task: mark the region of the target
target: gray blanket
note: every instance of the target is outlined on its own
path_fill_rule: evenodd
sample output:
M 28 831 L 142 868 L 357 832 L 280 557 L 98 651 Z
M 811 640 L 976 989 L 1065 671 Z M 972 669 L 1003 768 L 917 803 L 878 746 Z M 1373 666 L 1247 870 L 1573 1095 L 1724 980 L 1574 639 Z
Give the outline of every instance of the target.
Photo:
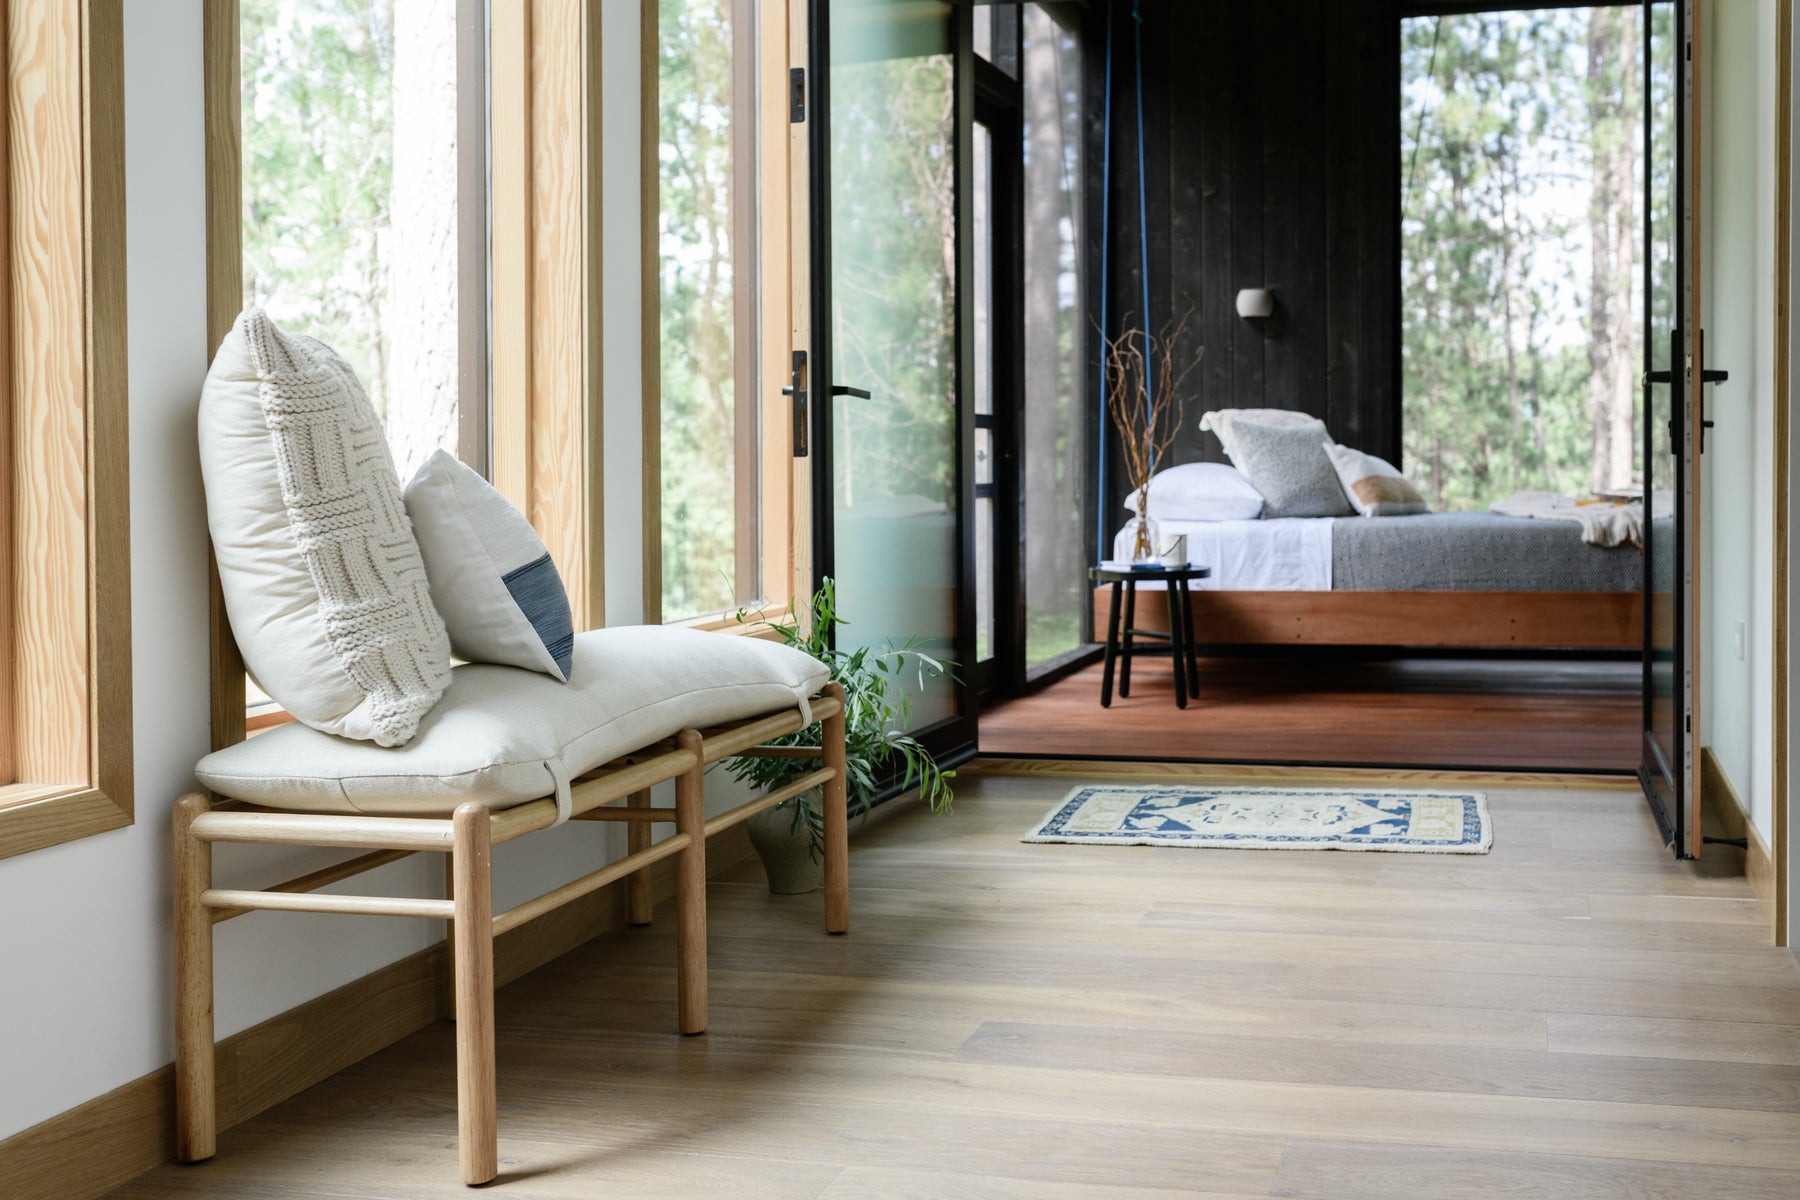
M 1638 591 L 1642 585 L 1642 556 L 1632 547 L 1603 548 L 1583 543 L 1579 524 L 1566 521 L 1504 517 L 1485 512 L 1452 512 L 1388 518 L 1338 518 L 1333 521 L 1332 590 L 1594 591 Z

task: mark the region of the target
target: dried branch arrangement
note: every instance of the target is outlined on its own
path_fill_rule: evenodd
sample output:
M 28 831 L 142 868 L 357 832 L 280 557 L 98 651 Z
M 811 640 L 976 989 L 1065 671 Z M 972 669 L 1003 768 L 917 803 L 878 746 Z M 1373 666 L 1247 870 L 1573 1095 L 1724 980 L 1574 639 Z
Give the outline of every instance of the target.
M 1128 314 L 1117 337 L 1101 334 L 1105 347 L 1105 400 L 1129 477 L 1138 494 L 1138 517 L 1145 517 L 1149 479 L 1175 442 L 1183 419 L 1182 385 L 1201 359 L 1203 348 L 1178 372 L 1175 365 L 1177 351 L 1187 339 L 1191 310 L 1153 334 L 1131 325 Z M 1153 557 L 1154 550 L 1145 543 L 1134 549 L 1134 558 Z M 1136 536 L 1141 544 L 1148 536 L 1147 523 L 1140 518 Z

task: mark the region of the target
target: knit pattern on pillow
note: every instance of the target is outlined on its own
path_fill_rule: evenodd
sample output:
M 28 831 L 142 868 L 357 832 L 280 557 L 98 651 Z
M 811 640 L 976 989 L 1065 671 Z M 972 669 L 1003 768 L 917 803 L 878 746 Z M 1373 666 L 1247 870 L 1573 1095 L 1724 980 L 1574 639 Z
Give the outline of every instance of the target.
M 450 682 L 450 647 L 445 627 L 430 599 L 426 571 L 403 506 L 397 476 L 378 417 L 355 373 L 336 353 L 316 339 L 284 334 L 258 309 L 241 318 L 259 381 L 259 397 L 274 449 L 290 531 L 320 597 L 319 612 L 331 646 L 346 673 L 366 695 L 376 743 L 399 746 L 412 739 L 422 716 L 434 706 Z

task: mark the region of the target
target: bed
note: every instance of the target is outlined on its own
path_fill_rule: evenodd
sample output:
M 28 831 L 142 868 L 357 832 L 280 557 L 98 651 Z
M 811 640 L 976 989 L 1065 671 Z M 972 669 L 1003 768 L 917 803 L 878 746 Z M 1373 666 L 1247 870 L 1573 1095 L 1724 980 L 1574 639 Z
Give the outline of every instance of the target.
M 1213 568 L 1213 578 L 1195 586 L 1192 604 L 1195 642 L 1204 645 L 1311 645 L 1595 649 L 1635 649 L 1642 643 L 1642 557 L 1635 548 L 1588 546 L 1574 522 L 1500 516 L 1480 511 L 1377 518 L 1351 517 L 1160 523 L 1164 541 L 1179 533 L 1188 536 L 1189 560 Z M 1143 629 L 1167 629 L 1167 606 L 1153 584 L 1144 584 L 1137 602 L 1136 625 Z M 1107 595 L 1096 592 L 1096 620 L 1104 621 Z

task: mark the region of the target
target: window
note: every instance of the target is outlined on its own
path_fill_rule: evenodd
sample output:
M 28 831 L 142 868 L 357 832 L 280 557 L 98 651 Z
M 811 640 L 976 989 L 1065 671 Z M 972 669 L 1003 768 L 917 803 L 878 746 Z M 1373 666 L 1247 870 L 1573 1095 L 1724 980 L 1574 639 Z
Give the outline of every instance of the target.
M 565 581 L 577 630 L 600 625 L 604 608 L 598 491 L 599 407 L 599 4 L 491 4 L 482 0 L 245 0 L 205 6 L 209 334 L 217 346 L 248 299 L 292 326 L 330 341 L 356 366 L 385 417 L 402 479 L 437 446 L 454 449 L 523 511 L 545 541 Z M 245 733 L 245 680 L 216 586 L 213 590 L 213 742 L 222 747 Z
M 1419 16 L 1401 21 L 1402 367 L 1405 469 L 1436 508 L 1478 508 L 1523 487 L 1579 494 L 1643 485 L 1640 414 L 1642 249 L 1642 14 L 1638 5 Z M 1657 205 L 1669 203 L 1664 186 L 1654 194 Z
M 790 255 L 786 76 L 789 6 L 786 0 L 657 0 L 655 31 L 655 159 L 645 165 L 657 182 L 650 270 L 654 271 L 656 361 L 647 363 L 647 444 L 658 479 L 645 530 L 659 557 L 650 574 L 660 577 L 660 618 L 672 621 L 716 619 L 737 609 L 783 605 L 801 573 L 791 522 L 794 480 L 791 419 L 779 390 L 788 383 L 795 330 L 788 287 Z
M 435 449 L 444 448 L 481 467 L 485 457 L 484 378 L 462 370 L 465 350 L 480 364 L 485 347 L 485 277 L 461 271 L 463 257 L 485 260 L 483 212 L 485 155 L 459 155 L 459 119 L 469 108 L 459 103 L 458 4 L 365 0 L 241 0 L 243 303 L 262 307 L 287 328 L 318 337 L 336 349 L 355 368 L 384 422 L 403 484 Z M 458 313 L 467 304 L 479 315 L 466 339 Z M 459 225 L 460 206 L 472 199 L 478 211 Z M 472 189 L 460 176 L 464 170 L 476 175 Z M 458 420 L 465 403 L 473 420 Z
M 0 497 L 0 663 L 9 667 L 0 677 L 0 858 L 129 824 L 133 813 L 127 428 L 126 424 L 122 60 L 119 5 L 106 0 L 43 2 L 0 4 L 9 52 L 5 67 L 3 160 L 7 187 L 0 195 L 0 253 L 8 286 L 0 305 L 8 373 L 0 381 L 0 457 L 8 487 Z M 7 207 L 7 197 L 31 196 L 31 206 Z

